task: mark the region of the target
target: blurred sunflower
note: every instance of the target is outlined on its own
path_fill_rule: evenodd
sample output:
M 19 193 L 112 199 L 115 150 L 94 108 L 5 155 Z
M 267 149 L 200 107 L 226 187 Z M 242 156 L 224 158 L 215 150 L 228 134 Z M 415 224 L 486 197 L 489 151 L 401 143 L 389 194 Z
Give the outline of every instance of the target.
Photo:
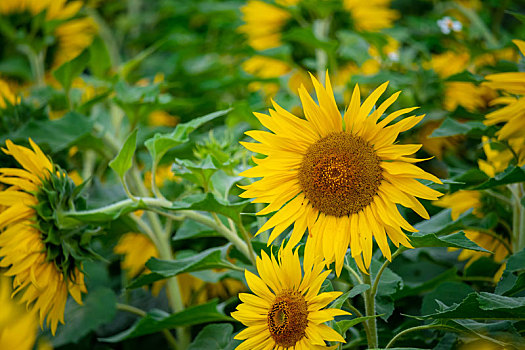
M 481 247 L 493 253 L 493 254 L 484 252 L 462 249 L 458 257 L 459 261 L 467 260 L 466 268 L 481 257 L 492 257 L 495 262 L 500 263 L 506 258 L 508 254 L 512 254 L 510 247 L 508 239 L 504 237 L 497 238 L 493 235 L 474 230 L 464 230 L 466 237 Z M 437 201 L 432 203 L 437 206 L 451 209 L 451 218 L 456 221 L 461 214 L 473 208 L 473 214 L 479 217 L 483 217 L 483 194 L 479 191 L 460 190 L 460 191 L 450 194 L 444 196 Z M 495 275 L 495 282 L 499 279 L 505 267 L 504 263 Z M 447 250 L 452 251 L 458 250 L 457 248 L 450 248 Z
M 289 245 L 278 250 L 278 260 L 270 253 L 270 257 L 261 250 L 261 258 L 257 257 L 256 265 L 259 276 L 246 270 L 245 275 L 247 283 L 253 293 L 240 293 L 239 298 L 242 302 L 231 316 L 248 327 L 236 335 L 234 339 L 245 340 L 235 349 L 239 350 L 256 349 L 327 349 L 324 341 L 345 342 L 344 337 L 323 323 L 333 320 L 335 316 L 350 315 L 346 311 L 332 308 L 324 309 L 330 302 L 343 293 L 338 291 L 319 293 L 320 288 L 331 270 L 322 272 L 324 263 L 318 255 L 314 257 L 314 253 L 308 246 L 309 253 L 305 252 L 302 272 L 297 248 L 294 252 Z
M 344 9 L 350 12 L 354 25 L 355 29 L 362 31 L 372 31 L 370 32 L 378 31 L 382 29 L 392 27 L 393 21 L 400 17 L 397 11 L 390 8 L 390 0 L 370 0 L 366 1 L 358 0 L 343 0 L 343 5 Z
M 281 45 L 281 30 L 289 19 L 291 18 L 291 14 L 284 7 L 294 5 L 299 1 L 289 1 L 281 2 L 281 6 L 269 3 L 259 0 L 249 0 L 241 9 L 243 19 L 245 24 L 239 27 L 239 31 L 247 35 L 249 45 L 258 50 L 264 50 L 277 47 Z
M 97 31 L 97 27 L 92 18 L 79 16 L 79 12 L 83 5 L 83 1 L 49 0 L 2 0 L 0 3 L 0 13 L 12 27 L 18 30 L 21 28 L 27 28 L 27 34 L 34 33 L 36 21 L 34 21 L 35 17 L 45 12 L 43 26 L 40 30 L 42 35 L 53 35 L 56 42 L 56 47 L 53 46 L 51 51 L 54 51 L 52 61 L 52 67 L 57 67 L 66 62 L 71 60 L 77 56 L 92 43 L 93 38 Z
M 401 215 L 395 205 L 400 204 L 413 210 L 421 216 L 428 219 L 428 214 L 416 197 L 432 200 L 436 199 L 442 194 L 420 183 L 416 178 L 442 183 L 439 179 L 412 164 L 419 161 L 409 156 L 420 149 L 421 145 L 399 145 L 394 143 L 399 133 L 408 130 L 418 123 L 424 116 L 407 117 L 392 125 L 387 125 L 397 118 L 416 109 L 407 108 L 394 112 L 379 121 L 384 112 L 399 96 L 400 92 L 394 94 L 372 112 L 374 106 L 387 87 L 388 83 L 381 85 L 361 105 L 359 87 L 355 87 L 349 106 L 342 118 L 337 107 L 328 75 L 325 89 L 312 75 L 312 82 L 317 92 L 318 106 L 303 86 L 299 91 L 306 120 L 298 118 L 274 103 L 275 110 L 270 109 L 270 116 L 258 113 L 254 113 L 261 123 L 273 132 L 259 131 L 249 131 L 245 133 L 260 143 L 241 142 L 248 150 L 266 155 L 265 159 L 253 158 L 256 166 L 243 172 L 242 176 L 264 178 L 246 186 L 241 186 L 245 191 L 240 196 L 246 198 L 255 198 L 256 203 L 270 203 L 257 214 L 264 215 L 279 210 L 259 229 L 258 233 L 273 228 L 268 244 L 294 222 L 290 243 L 293 247 L 299 242 L 308 226 L 310 240 L 314 240 L 316 248 L 329 264 L 335 260 L 336 273 L 340 273 L 348 245 L 360 269 L 366 271 L 370 264 L 374 237 L 384 255 L 390 260 L 391 254 L 387 234 L 396 246 L 412 247 L 402 229 L 413 232 L 417 231 Z
M 15 94 L 12 91 L 12 90 L 7 82 L 1 79 L 0 80 L 0 107 L 1 109 L 6 108 L 7 104 L 9 104 L 13 105 L 19 102 L 19 98 L 17 98 Z
M 78 236 L 78 229 L 74 228 L 73 234 L 59 230 L 54 223 L 55 213 L 59 208 L 60 203 L 67 203 L 75 187 L 63 172 L 58 171 L 36 144 L 30 139 L 29 141 L 33 150 L 13 144 L 10 140 L 5 141 L 7 149 L 3 149 L 4 153 L 13 156 L 23 169 L 13 168 L 0 168 L 0 182 L 8 186 L 0 192 L 0 203 L 4 208 L 0 215 L 0 267 L 7 268 L 6 275 L 14 277 L 13 284 L 14 294 L 21 294 L 20 301 L 26 303 L 28 308 L 39 313 L 41 327 L 45 318 L 54 335 L 59 321 L 64 324 L 64 311 L 68 293 L 81 305 L 81 292 L 86 292 L 80 261 L 75 258 L 84 252 Z
M 11 298 L 12 290 L 10 284 L 11 282 L 9 278 L 0 275 L 0 303 L 2 306 L 2 311 L 0 314 L 0 349 L 32 350 L 35 342 L 37 332 L 38 322 L 35 314 L 27 311 L 24 307 Z
M 490 177 L 495 177 L 496 174 L 504 171 L 508 166 L 514 158 L 514 156 L 510 149 L 506 147 L 501 149 L 493 149 L 491 145 L 491 141 L 497 141 L 495 140 L 490 140 L 488 137 L 484 136 L 482 137 L 483 149 L 486 156 L 486 160 L 480 159 L 478 161 L 478 165 L 479 169 L 486 173 Z M 511 139 L 509 142 L 509 146 L 513 149 L 519 149 L 522 144 L 525 143 L 525 138 L 518 138 L 516 139 Z
M 490 125 L 503 124 L 500 130 L 496 132 L 499 141 L 513 142 L 516 148 L 512 149 L 518 156 L 518 166 L 525 165 L 525 72 L 507 72 L 488 75 L 484 78 L 487 80 L 483 85 L 495 90 L 503 91 L 504 95 L 491 101 L 490 105 L 504 105 L 504 106 L 486 115 L 485 124 Z M 517 40 L 512 40 L 516 45 L 524 56 L 525 54 L 525 41 Z

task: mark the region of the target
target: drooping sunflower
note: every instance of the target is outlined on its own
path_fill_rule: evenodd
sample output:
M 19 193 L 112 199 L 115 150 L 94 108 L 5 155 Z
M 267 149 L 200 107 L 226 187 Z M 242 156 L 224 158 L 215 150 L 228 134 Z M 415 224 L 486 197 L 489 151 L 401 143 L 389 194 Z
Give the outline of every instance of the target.
M 37 334 L 38 322 L 35 314 L 26 310 L 24 307 L 11 298 L 12 289 L 10 285 L 11 281 L 7 277 L 0 275 L 0 305 L 2 305 L 2 311 L 0 314 L 0 349 L 6 349 L 29 350 L 33 349 Z
M 518 155 L 518 165 L 523 166 L 525 162 L 525 137 L 525 72 L 508 72 L 488 75 L 484 78 L 488 81 L 482 84 L 494 90 L 501 90 L 505 95 L 491 101 L 491 105 L 505 105 L 503 107 L 487 114 L 484 123 L 488 125 L 504 124 L 496 134 L 500 140 L 511 142 L 515 141 L 517 148 L 512 150 Z M 512 40 L 516 45 L 524 56 L 525 54 L 525 41 L 517 40 Z
M 432 200 L 436 199 L 442 194 L 427 187 L 415 179 L 425 179 L 440 183 L 440 179 L 412 164 L 419 161 L 411 156 L 422 146 L 412 144 L 404 145 L 394 144 L 398 134 L 416 125 L 424 116 L 406 117 L 389 126 L 395 119 L 416 109 L 407 108 L 396 111 L 380 120 L 384 112 L 399 96 L 400 92 L 394 94 L 372 112 L 374 105 L 386 89 L 388 83 L 381 85 L 361 104 L 359 87 L 356 85 L 348 108 L 342 117 L 336 104 L 329 78 L 327 73 L 326 89 L 312 75 L 312 81 L 316 91 L 319 106 L 302 86 L 299 92 L 306 120 L 298 118 L 274 103 L 274 110 L 270 109 L 270 115 L 254 113 L 261 123 L 271 131 L 249 131 L 245 133 L 260 143 L 241 142 L 248 150 L 266 155 L 265 159 L 253 158 L 256 166 L 240 174 L 247 177 L 262 177 L 262 179 L 241 188 L 246 189 L 240 197 L 255 198 L 255 203 L 270 203 L 257 214 L 262 215 L 277 211 L 260 229 L 258 233 L 273 228 L 268 244 L 294 222 L 294 228 L 291 235 L 292 246 L 298 243 L 308 226 L 308 239 L 316 241 L 315 246 L 328 263 L 335 261 L 336 273 L 340 273 L 348 245 L 360 269 L 366 271 L 371 263 L 373 236 L 386 258 L 391 258 L 387 235 L 396 246 L 412 247 L 403 229 L 413 232 L 417 231 L 402 216 L 395 205 L 400 204 L 413 210 L 421 216 L 428 219 L 428 213 L 416 197 Z
M 248 327 L 236 335 L 234 339 L 245 340 L 235 349 L 239 350 L 268 349 L 326 349 L 324 341 L 345 342 L 342 336 L 323 323 L 333 320 L 335 316 L 350 315 L 346 311 L 332 308 L 324 309 L 329 303 L 343 293 L 338 291 L 319 293 L 320 288 L 331 270 L 322 272 L 324 263 L 319 255 L 315 255 L 314 250 L 309 248 L 307 242 L 302 271 L 297 248 L 294 252 L 289 244 L 278 251 L 278 261 L 271 253 L 269 257 L 263 250 L 256 260 L 258 276 L 246 270 L 245 275 L 247 283 L 253 294 L 247 293 L 240 293 L 239 298 L 242 302 L 231 316 Z
M 52 67 L 56 67 L 76 57 L 86 48 L 92 43 L 94 36 L 97 32 L 97 26 L 91 17 L 79 16 L 79 12 L 83 5 L 83 1 L 51 0 L 2 0 L 0 3 L 0 15 L 5 16 L 9 23 L 18 30 L 24 27 L 28 27 L 28 32 L 35 31 L 35 25 L 31 23 L 36 16 L 45 12 L 45 25 L 41 28 L 43 35 L 51 27 L 52 33 L 56 40 L 56 47 L 53 47 Z M 16 22 L 10 23 L 10 16 Z
M 26 303 L 28 308 L 39 314 L 41 327 L 47 317 L 47 323 L 54 335 L 59 321 L 64 324 L 64 311 L 68 293 L 81 305 L 81 293 L 86 291 L 80 262 L 73 257 L 72 250 L 77 249 L 81 253 L 82 245 L 77 234 L 62 234 L 53 223 L 57 201 L 67 201 L 71 198 L 65 195 L 73 192 L 74 184 L 63 173 L 56 170 L 52 163 L 30 138 L 31 149 L 13 144 L 10 140 L 5 141 L 7 149 L 3 149 L 4 153 L 13 156 L 23 169 L 15 168 L 0 168 L 0 182 L 8 186 L 0 192 L 0 206 L 5 207 L 0 214 L 0 267 L 7 269 L 4 275 L 13 276 L 13 294 L 20 294 L 20 302 Z

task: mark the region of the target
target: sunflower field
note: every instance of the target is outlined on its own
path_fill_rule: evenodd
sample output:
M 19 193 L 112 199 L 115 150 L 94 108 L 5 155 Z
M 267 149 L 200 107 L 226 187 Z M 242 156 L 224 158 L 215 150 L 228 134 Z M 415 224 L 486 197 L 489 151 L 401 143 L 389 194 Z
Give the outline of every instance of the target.
M 0 0 L 0 350 L 125 350 L 150 349 L 193 350 L 348 349 L 525 350 L 525 0 Z

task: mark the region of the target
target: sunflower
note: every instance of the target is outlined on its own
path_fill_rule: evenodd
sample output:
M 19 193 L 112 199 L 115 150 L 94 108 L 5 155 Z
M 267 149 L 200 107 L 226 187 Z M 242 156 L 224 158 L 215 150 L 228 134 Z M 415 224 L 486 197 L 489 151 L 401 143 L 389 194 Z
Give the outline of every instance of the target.
M 61 173 L 57 174 L 52 163 L 34 142 L 30 139 L 33 150 L 13 144 L 10 140 L 6 141 L 7 149 L 3 149 L 4 153 L 12 156 L 24 169 L 0 168 L 0 182 L 10 186 L 0 191 L 0 206 L 5 206 L 0 215 L 0 267 L 7 268 L 5 275 L 14 277 L 13 284 L 14 294 L 20 294 L 20 301 L 27 304 L 28 308 L 39 313 L 41 327 L 45 318 L 54 335 L 59 321 L 64 324 L 63 316 L 68 293 L 81 305 L 81 293 L 86 291 L 83 274 L 80 270 L 81 266 L 68 249 L 75 244 L 70 240 L 77 241 L 78 236 L 68 234 L 61 236 L 49 219 L 53 214 L 56 203 L 45 202 L 51 198 L 61 201 L 70 199 L 62 193 L 56 192 L 56 186 L 65 191 L 74 189 L 74 184 Z M 75 245 L 80 248 L 81 242 Z
M 486 234 L 475 230 L 464 230 L 466 237 L 481 247 L 493 253 L 493 254 L 484 252 L 462 249 L 458 257 L 459 261 L 467 260 L 466 268 L 481 257 L 492 257 L 497 263 L 501 263 L 507 256 L 511 252 L 507 250 L 507 245 L 503 244 L 502 240 L 508 243 L 508 239 L 503 237 L 500 239 L 495 238 L 491 235 Z M 483 196 L 482 192 L 473 190 L 459 190 L 461 191 L 446 195 L 433 203 L 435 206 L 451 209 L 451 218 L 456 221 L 460 215 L 473 208 L 473 214 L 480 218 L 483 217 Z M 496 282 L 503 272 L 505 266 L 503 265 L 495 275 Z M 456 251 L 458 248 L 448 248 L 449 251 Z
M 338 291 L 319 293 L 320 288 L 331 270 L 322 272 L 324 263 L 318 254 L 314 258 L 314 251 L 308 247 L 307 243 L 302 272 L 297 249 L 293 252 L 289 244 L 278 251 L 278 261 L 271 253 L 269 257 L 263 250 L 255 262 L 259 276 L 245 270 L 245 277 L 248 285 L 253 293 L 240 293 L 239 298 L 242 302 L 231 316 L 248 327 L 233 338 L 245 341 L 238 346 L 236 350 L 253 349 L 326 349 L 325 341 L 345 342 L 342 336 L 323 323 L 333 320 L 335 316 L 350 315 L 346 311 L 331 308 L 323 309 L 326 305 L 343 293 Z
M 13 105 L 19 102 L 19 98 L 17 98 L 15 94 L 12 91 L 8 83 L 0 78 L 0 108 L 5 108 L 9 104 Z
M 239 28 L 239 31 L 247 35 L 249 45 L 258 50 L 264 50 L 277 47 L 281 45 L 281 35 L 280 31 L 291 17 L 290 13 L 284 8 L 258 0 L 250 0 L 241 8 L 242 18 L 246 23 Z M 283 3 L 284 6 L 296 4 L 292 1 L 289 3 Z
M 373 32 L 392 27 L 394 21 L 399 17 L 399 13 L 395 10 L 389 8 L 391 0 L 370 0 L 366 1 L 358 0 L 343 0 L 343 5 L 344 9 L 350 12 L 354 25 L 355 29 L 362 31 L 369 31 Z
M 11 298 L 12 290 L 10 286 L 11 281 L 7 277 L 0 275 L 0 303 L 2 306 L 2 311 L 0 314 L 0 349 L 6 349 L 29 350 L 33 349 L 36 338 L 38 323 L 36 316 L 32 313 L 27 311 L 24 307 Z
M 497 173 L 503 172 L 508 166 L 514 158 L 514 156 L 510 149 L 506 148 L 502 149 L 493 149 L 491 146 L 491 141 L 497 141 L 494 139 L 492 140 L 485 136 L 483 136 L 482 139 L 483 149 L 485 153 L 487 160 L 479 159 L 478 164 L 479 169 L 486 173 L 490 177 L 495 177 Z M 509 140 L 509 146 L 513 149 L 519 149 L 521 145 L 525 143 L 525 138 L 518 138 Z
M 27 26 L 29 31 L 33 31 L 34 24 L 31 22 L 33 18 L 45 11 L 45 25 L 54 28 L 52 33 L 56 39 L 56 47 L 53 54 L 52 67 L 57 67 L 79 55 L 84 49 L 91 45 L 94 36 L 97 32 L 97 27 L 94 21 L 89 17 L 81 17 L 78 14 L 83 5 L 83 1 L 49 0 L 2 0 L 0 3 L 0 15 L 8 17 L 13 15 L 15 20 L 24 19 L 22 23 L 17 22 L 12 24 L 14 27 Z
M 372 112 L 374 105 L 386 89 L 388 82 L 381 85 L 360 105 L 360 88 L 355 86 L 350 104 L 342 118 L 335 101 L 329 77 L 327 73 L 325 89 L 312 75 L 312 80 L 320 105 L 316 104 L 303 86 L 299 91 L 306 120 L 298 118 L 274 103 L 274 110 L 270 109 L 270 116 L 258 113 L 254 113 L 261 123 L 273 132 L 259 131 L 249 131 L 245 133 L 261 143 L 241 143 L 249 150 L 266 155 L 265 159 L 253 158 L 256 166 L 243 172 L 242 176 L 264 178 L 246 186 L 240 186 L 245 190 L 240 197 L 255 198 L 255 203 L 270 203 L 257 214 L 264 215 L 279 210 L 261 227 L 257 233 L 273 228 L 268 244 L 294 222 L 291 238 L 292 247 L 299 242 L 307 227 L 309 231 L 308 239 L 316 242 L 315 246 L 328 263 L 335 261 L 336 273 L 340 273 L 348 245 L 360 269 L 366 272 L 371 262 L 373 236 L 386 258 L 391 258 L 387 235 L 396 246 L 412 247 L 402 229 L 413 232 L 417 231 L 401 215 L 395 205 L 400 204 L 413 210 L 421 216 L 428 219 L 428 214 L 416 197 L 432 200 L 436 199 L 442 194 L 418 182 L 416 178 L 442 183 L 439 179 L 412 164 L 419 161 L 411 156 L 422 146 L 393 144 L 400 132 L 408 130 L 419 122 L 424 116 L 406 117 L 392 125 L 387 125 L 397 118 L 416 109 L 407 108 L 394 112 L 379 121 L 384 112 L 399 96 L 399 92 L 390 97 Z
M 515 142 L 517 147 L 513 150 L 518 156 L 518 165 L 521 166 L 525 164 L 525 128 L 525 72 L 509 72 L 505 73 L 492 74 L 485 77 L 487 81 L 482 84 L 493 89 L 502 91 L 506 94 L 491 101 L 491 105 L 501 104 L 505 106 L 487 114 L 484 123 L 487 125 L 494 125 L 504 123 L 500 130 L 496 134 L 499 141 Z M 512 40 L 516 45 L 524 56 L 525 54 L 525 41 L 517 40 Z

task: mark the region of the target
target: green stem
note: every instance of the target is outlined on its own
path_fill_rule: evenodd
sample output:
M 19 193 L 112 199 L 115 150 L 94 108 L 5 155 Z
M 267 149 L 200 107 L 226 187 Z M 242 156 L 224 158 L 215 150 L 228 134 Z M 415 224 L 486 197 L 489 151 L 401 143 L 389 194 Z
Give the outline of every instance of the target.
M 510 205 L 512 202 L 509 198 L 492 190 L 488 189 L 487 188 L 484 192 L 495 198 L 496 198 L 504 202 L 505 203 Z
M 37 87 L 41 87 L 45 86 L 44 74 L 45 70 L 44 65 L 44 56 L 43 51 L 36 53 L 33 48 L 26 44 L 22 44 L 17 47 L 21 52 L 25 54 L 29 61 L 35 82 Z
M 371 349 L 378 348 L 377 322 L 375 317 L 364 321 L 367 323 L 369 331 L 367 335 L 368 347 Z M 372 294 L 370 289 L 364 292 L 365 306 L 365 310 L 366 316 L 375 316 L 375 298 Z M 370 274 L 362 273 L 364 284 L 372 285 Z
M 375 298 L 375 296 L 377 292 L 378 285 L 382 274 L 386 268 L 391 262 L 392 261 L 404 251 L 407 249 L 403 246 L 400 246 L 392 256 L 390 262 L 389 260 L 385 260 L 385 261 L 377 273 L 375 277 L 373 285 L 370 292 L 372 298 Z
M 327 69 L 328 61 L 328 56 L 326 50 L 319 48 L 315 48 L 315 54 L 317 65 L 317 77 L 323 85 L 325 82 L 325 70 Z M 330 25 L 330 19 L 328 18 L 314 20 L 313 29 L 314 35 L 318 40 L 323 41 L 327 39 L 329 31 Z
M 242 219 L 239 213 L 238 221 L 238 225 L 240 229 L 242 235 L 247 246 L 249 251 L 250 259 L 252 262 L 255 267 L 256 260 L 256 256 L 251 243 L 251 240 L 249 232 L 247 231 L 242 223 Z
M 251 255 L 247 244 L 234 232 L 228 229 L 218 218 L 218 217 L 214 220 L 206 216 L 201 214 L 194 211 L 182 211 L 179 213 L 188 218 L 203 224 L 215 230 L 228 240 L 235 245 L 238 250 L 242 252 L 245 256 L 249 258 L 255 266 L 255 260 L 251 260 Z
M 142 317 L 144 317 L 148 314 L 143 310 L 127 304 L 117 303 L 116 306 L 117 310 L 123 311 Z M 179 348 L 177 343 L 175 339 L 171 333 L 167 329 L 163 329 L 163 333 L 167 341 L 172 348 L 172 349 L 176 350 Z
M 399 338 L 411 332 L 429 329 L 440 329 L 438 328 L 454 331 L 458 331 L 451 327 L 443 325 L 425 325 L 423 326 L 418 326 L 406 329 L 397 334 L 390 341 L 386 346 L 385 349 L 387 349 L 391 347 Z
M 355 277 L 359 284 L 363 284 L 363 281 L 358 273 L 347 264 L 343 264 L 344 268 Z
M 521 225 L 524 220 L 523 220 L 522 216 L 525 215 L 523 212 L 521 202 L 520 184 L 511 184 L 507 185 L 510 190 L 512 194 L 512 208 L 513 214 L 512 237 L 511 241 L 513 250 L 515 252 L 522 250 L 520 249 L 525 247 L 525 231 L 524 233 L 525 227 L 522 229 Z

